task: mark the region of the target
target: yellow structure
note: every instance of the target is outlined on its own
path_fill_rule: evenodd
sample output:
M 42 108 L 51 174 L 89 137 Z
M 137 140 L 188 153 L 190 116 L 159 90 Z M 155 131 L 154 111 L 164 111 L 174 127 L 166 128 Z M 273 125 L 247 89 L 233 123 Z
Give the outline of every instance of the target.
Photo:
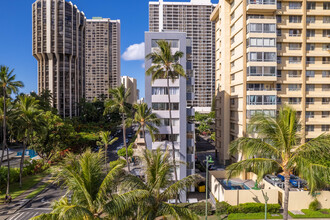
M 316 0 L 311 1 L 301 0 L 283 1 L 269 0 L 220 0 L 210 18 L 216 25 L 216 147 L 219 158 L 222 163 L 228 163 L 239 158 L 231 158 L 228 154 L 228 148 L 230 141 L 245 135 L 249 118 L 259 111 L 271 115 L 275 115 L 277 110 L 283 105 L 289 105 L 296 109 L 301 120 L 302 128 L 302 142 L 319 135 L 330 130 L 330 0 Z

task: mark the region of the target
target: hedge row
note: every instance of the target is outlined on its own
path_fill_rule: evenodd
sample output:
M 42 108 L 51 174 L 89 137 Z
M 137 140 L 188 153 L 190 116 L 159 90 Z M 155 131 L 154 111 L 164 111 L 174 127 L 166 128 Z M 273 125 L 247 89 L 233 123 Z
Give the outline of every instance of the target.
M 264 212 L 265 210 L 265 205 L 261 203 L 248 203 L 240 204 L 236 206 L 232 206 L 229 204 L 225 202 L 217 202 L 216 207 L 216 213 L 219 215 L 223 214 L 240 213 L 255 213 Z M 268 203 L 267 208 L 268 213 L 279 213 L 279 209 L 282 207 L 278 204 L 269 204 Z

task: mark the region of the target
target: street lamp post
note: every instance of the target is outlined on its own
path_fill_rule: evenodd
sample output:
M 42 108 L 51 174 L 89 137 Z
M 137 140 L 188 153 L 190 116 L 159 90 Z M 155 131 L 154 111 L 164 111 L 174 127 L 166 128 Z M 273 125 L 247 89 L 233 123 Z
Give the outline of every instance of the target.
M 208 212 L 208 177 L 209 163 L 213 163 L 215 161 L 213 161 L 211 156 L 209 155 L 210 156 L 206 156 L 206 182 L 205 186 L 206 196 L 206 200 L 205 215 L 205 220 L 207 220 Z

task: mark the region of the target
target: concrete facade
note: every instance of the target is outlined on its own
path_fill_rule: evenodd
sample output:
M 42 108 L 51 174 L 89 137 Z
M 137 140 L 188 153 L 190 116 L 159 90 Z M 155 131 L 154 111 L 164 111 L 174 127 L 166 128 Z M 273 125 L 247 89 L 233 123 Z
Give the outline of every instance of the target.
M 127 89 L 125 90 L 130 89 L 130 95 L 128 99 L 128 103 L 132 104 L 136 104 L 138 99 L 137 90 L 137 80 L 134 78 L 126 76 L 122 76 L 121 79 L 121 84 Z
M 178 180 L 195 173 L 195 129 L 194 125 L 188 121 L 187 116 L 193 116 L 194 110 L 186 106 L 188 98 L 187 85 L 192 80 L 189 78 L 180 77 L 173 82 L 170 80 L 170 94 L 172 106 L 172 115 L 173 131 L 175 142 L 175 153 L 177 161 L 182 161 L 186 164 L 177 165 Z M 152 112 L 156 114 L 163 124 L 159 128 L 159 134 L 156 135 L 156 141 L 153 143 L 150 136 L 147 132 L 146 139 L 148 148 L 152 149 L 156 149 L 160 146 L 164 149 L 168 148 L 171 152 L 172 148 L 172 144 L 170 140 L 170 135 L 171 133 L 169 121 L 169 111 L 167 107 L 168 102 L 167 85 L 167 79 L 156 79 L 153 83 L 151 80 L 151 76 L 146 76 L 145 81 L 145 100 L 148 106 L 152 108 Z M 158 50 L 158 46 L 156 42 L 161 39 L 170 41 L 172 45 L 172 51 L 173 55 L 177 51 L 185 51 L 190 47 L 190 43 L 185 32 L 170 32 L 145 32 L 145 50 L 147 54 Z M 179 62 L 187 72 L 186 59 L 186 52 Z M 146 69 L 150 68 L 152 64 L 151 60 L 146 60 L 145 65 Z
M 193 106 L 198 112 L 210 112 L 211 109 L 212 99 L 214 95 L 215 75 L 215 49 L 214 45 L 215 39 L 215 27 L 209 19 L 210 16 L 215 6 L 208 0 L 191 0 L 191 2 L 164 2 L 161 0 L 158 2 L 149 1 L 149 32 L 161 32 L 170 30 L 184 32 L 187 34 L 187 38 L 190 38 L 192 43 L 191 52 L 191 56 L 187 57 L 187 66 L 191 67 L 191 72 L 189 69 L 186 74 L 195 78 L 195 84 L 186 88 L 194 94 L 194 99 L 188 102 L 188 106 Z
M 229 1 L 221 0 L 210 17 L 216 26 L 216 84 L 216 146 L 218 157 L 222 163 L 226 164 L 236 160 L 228 155 L 228 147 L 231 141 L 239 137 L 246 136 L 246 130 L 249 119 L 257 112 L 263 112 L 274 117 L 282 105 L 292 106 L 298 113 L 302 126 L 301 134 L 303 143 L 308 140 L 330 130 L 330 56 L 329 52 L 330 46 L 330 1 L 309 1 L 303 0 L 299 1 L 253 0 L 235 0 Z
M 91 101 L 101 95 L 108 97 L 108 93 L 109 89 L 118 87 L 120 84 L 120 20 L 112 20 L 107 18 L 96 17 L 92 19 L 87 19 L 86 26 L 86 96 L 86 100 Z
M 86 19 L 83 12 L 79 11 L 76 6 L 69 2 L 62 0 L 38 0 L 32 4 L 32 21 L 33 41 L 32 45 L 33 55 L 38 62 L 38 92 L 49 90 L 53 94 L 52 106 L 58 110 L 59 114 L 65 117 L 70 117 L 78 115 L 78 103 L 81 98 L 84 98 L 85 86 L 85 31 Z

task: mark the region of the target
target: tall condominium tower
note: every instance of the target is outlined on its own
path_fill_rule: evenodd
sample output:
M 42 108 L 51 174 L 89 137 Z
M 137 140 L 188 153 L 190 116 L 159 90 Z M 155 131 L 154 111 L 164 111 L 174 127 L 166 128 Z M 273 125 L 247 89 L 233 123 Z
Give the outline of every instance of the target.
M 187 58 L 187 66 L 192 66 L 191 70 L 187 72 L 187 76 L 194 76 L 196 85 L 188 87 L 189 91 L 194 92 L 195 96 L 194 100 L 188 102 L 188 106 L 193 106 L 197 111 L 208 112 L 211 110 L 212 100 L 214 95 L 215 75 L 215 27 L 209 18 L 215 6 L 208 0 L 191 0 L 191 2 L 164 2 L 161 0 L 158 2 L 149 2 L 149 32 L 160 32 L 164 30 L 174 30 L 187 33 L 187 37 L 192 40 L 192 47 L 191 56 Z
M 156 134 L 155 142 L 152 142 L 151 136 L 147 132 L 146 137 L 147 147 L 150 149 L 156 149 L 160 146 L 163 150 L 167 148 L 172 152 L 172 145 L 171 141 L 174 140 L 175 144 L 175 150 L 176 160 L 185 162 L 184 164 L 180 163 L 177 163 L 177 169 L 178 179 L 181 179 L 187 176 L 195 173 L 194 166 L 195 168 L 195 128 L 194 124 L 189 122 L 187 116 L 194 116 L 194 108 L 187 108 L 187 101 L 191 95 L 187 90 L 187 86 L 191 85 L 192 80 L 189 78 L 180 77 L 172 82 L 171 80 L 169 91 L 167 88 L 167 79 L 156 79 L 153 83 L 151 80 L 151 76 L 146 76 L 145 87 L 145 98 L 148 105 L 161 121 L 161 125 L 159 128 L 159 134 Z M 157 33 L 149 32 L 145 32 L 145 47 L 146 55 L 159 49 L 156 42 L 161 39 L 171 42 L 172 48 L 172 52 L 181 51 L 190 51 L 191 47 L 189 39 L 187 39 L 186 33 L 178 32 L 161 32 Z M 186 65 L 186 58 L 191 55 L 189 53 L 185 54 L 179 61 L 185 71 L 189 71 L 190 67 Z M 168 93 L 170 93 L 173 131 L 173 136 L 171 136 L 169 113 L 169 104 Z M 150 60 L 146 60 L 145 65 L 146 69 L 150 68 L 152 64 Z M 182 195 L 182 201 L 185 201 L 185 195 Z
M 233 0 L 229 1 L 221 0 L 211 16 L 211 20 L 216 23 L 216 139 L 216 147 L 219 153 L 220 160 L 225 163 L 231 160 L 228 154 L 228 144 L 236 138 L 248 135 L 246 130 L 250 117 L 259 112 L 275 116 L 281 105 L 288 105 L 297 110 L 302 126 L 301 132 L 302 142 L 306 141 L 330 130 L 330 1 L 302 0 L 289 1 L 285 0 Z
M 111 20 L 107 18 L 96 17 L 92 19 L 87 19 L 86 26 L 86 101 L 92 101 L 96 97 L 103 95 L 108 96 L 108 90 L 111 88 L 117 88 L 120 84 L 120 20 Z
M 128 89 L 130 90 L 130 94 L 128 98 L 127 102 L 131 104 L 136 104 L 138 99 L 137 81 L 135 78 L 130 77 L 126 76 L 122 76 L 121 79 L 121 84 L 124 85 L 125 89 L 128 90 Z
M 78 115 L 78 108 L 77 104 L 80 99 L 84 97 L 85 85 L 85 23 L 86 19 L 83 12 L 79 11 L 76 6 L 69 2 L 62 0 L 38 0 L 32 5 L 33 31 L 33 56 L 38 60 L 38 91 L 50 90 L 53 96 L 53 106 L 58 109 L 59 113 L 65 117 L 70 117 Z

